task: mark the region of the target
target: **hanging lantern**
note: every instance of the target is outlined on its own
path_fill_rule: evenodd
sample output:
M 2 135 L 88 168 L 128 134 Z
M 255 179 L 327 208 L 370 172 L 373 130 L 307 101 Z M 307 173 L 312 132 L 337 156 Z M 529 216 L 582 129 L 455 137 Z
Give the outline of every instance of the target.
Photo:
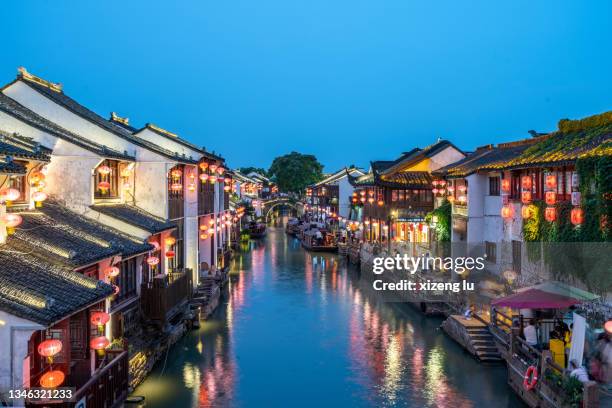
M 436 195 L 438 194 L 438 190 L 437 188 L 433 188 L 432 191 L 433 194 Z
M 209 228 L 207 232 L 208 232 L 209 235 L 214 235 L 215 231 L 215 229 L 211 227 L 212 228 Z
M 442 187 L 444 187 L 446 185 L 446 181 L 444 180 L 439 180 L 438 185 Z
M 212 176 L 212 174 L 209 178 L 209 182 L 212 184 L 216 183 L 217 179 L 217 177 L 216 176 Z
M 382 206 L 384 205 L 384 201 L 382 200 L 380 200 L 377 202 L 378 206 Z
M 467 200 L 467 197 L 464 195 L 462 195 L 458 197 L 458 201 L 462 204 L 465 204 Z
M 166 251 L 166 257 L 170 259 L 174 258 L 175 256 L 175 251 L 173 250 L 170 250 Z
M 438 189 L 438 193 L 441 195 L 444 195 L 446 191 L 444 188 L 440 188 L 442 189 Z
M 218 165 L 214 164 L 213 164 L 209 166 L 210 171 L 214 173 L 214 171 L 215 173 L 218 167 Z
M 225 168 L 224 168 L 220 166 L 220 167 L 217 168 L 217 172 L 219 175 L 223 175 L 223 174 L 225 170 Z
M 449 194 L 452 194 L 455 190 L 456 189 L 452 186 L 448 186 L 447 190 Z
M 211 218 L 212 219 L 209 219 L 208 223 L 210 223 L 208 224 L 212 226 L 213 224 L 214 226 L 215 220 Z
M 171 186 L 171 190 L 176 192 L 181 191 L 183 187 L 181 183 L 172 183 Z
M 209 176 L 208 174 L 201 174 L 199 177 L 202 182 L 206 182 L 208 180 Z
M 432 182 L 432 186 L 437 186 L 438 184 L 438 180 L 433 180 Z
M 41 203 L 47 199 L 47 195 L 46 193 L 41 191 L 37 191 L 32 194 L 32 198 L 35 203 L 36 207 L 39 207 L 43 204 Z
M 361 190 L 360 193 L 361 196 L 365 196 L 366 192 L 363 190 Z
M 36 172 L 33 172 L 30 178 L 31 183 L 36 184 L 37 184 L 45 180 L 45 176 L 42 172 L 38 171 L 34 171 Z
M 504 205 L 501 210 L 501 216 L 505 219 L 509 219 L 513 218 L 514 214 L 514 208 L 512 205 L 508 204 L 509 205 Z
M 556 190 L 557 188 L 557 179 L 556 175 L 552 174 L 548 174 L 545 178 L 545 185 L 547 189 L 552 190 Z
M 63 346 L 61 341 L 57 339 L 47 339 L 39 344 L 37 349 L 39 354 L 40 355 L 47 358 L 52 362 L 52 358 L 56 355 L 61 352 Z
M 225 178 L 223 177 L 217 177 L 217 182 L 223 183 L 225 180 Z
M 103 326 L 110 320 L 110 316 L 108 313 L 101 311 L 94 311 L 96 312 L 92 312 L 90 317 L 90 321 L 93 325 L 97 326 L 99 331 L 103 331 Z
M 510 192 L 511 188 L 511 184 L 510 179 L 502 179 L 501 182 L 502 191 L 505 192 Z
M 208 167 L 208 163 L 204 162 L 203 162 L 199 164 L 199 166 L 201 169 L 201 170 L 205 171 Z
M 12 213 L 6 213 L 4 216 L 4 220 L 7 230 L 7 232 L 10 236 L 10 234 L 14 233 L 14 229 L 22 223 L 22 218 L 20 215 Z
M 455 199 L 455 197 L 451 195 L 452 196 L 448 196 L 447 200 L 448 198 L 448 200 L 451 204 L 454 203 Z
M 11 202 L 19 199 L 21 194 L 18 189 L 11 188 L 7 188 L 9 189 L 5 189 L 0 192 L 0 199 L 8 204 Z
M 357 198 L 353 198 L 352 201 L 354 204 L 358 202 Z
M 175 169 L 171 171 L 171 177 L 177 179 L 181 177 L 182 175 L 182 171 L 179 169 Z
M 369 225 L 370 223 L 370 221 L 369 220 L 365 220 L 364 223 L 365 225 Z
M 232 189 L 231 188 L 229 185 L 225 185 L 224 187 L 224 191 L 227 192 L 228 192 Z
M 191 183 L 189 183 L 188 186 L 188 190 L 192 192 L 193 192 L 197 189 L 196 188 L 195 184 Z
M 64 382 L 65 378 L 65 374 L 60 370 L 54 370 L 46 372 L 42 375 L 40 379 L 40 383 L 41 387 L 46 388 L 55 388 L 60 386 Z
M 209 235 L 205 233 L 202 233 L 200 236 L 201 239 L 204 240 L 205 240 L 209 238 Z
M 120 271 L 121 270 L 117 267 L 115 266 L 111 266 L 107 268 L 105 272 L 108 277 L 113 278 L 117 277 L 119 275 Z
M 468 188 L 464 185 L 461 185 L 457 187 L 459 192 L 461 193 L 465 193 L 467 189 Z
M 583 209 L 579 207 L 576 207 L 571 210 L 571 223 L 574 225 L 581 225 L 584 221 L 584 213 Z
M 368 197 L 367 201 L 371 204 L 375 201 L 373 197 Z
M 102 181 L 98 183 L 98 187 L 102 192 L 106 192 L 107 191 L 110 189 L 110 183 L 107 181 Z
M 545 212 L 545 217 L 546 221 L 550 222 L 554 222 L 556 219 L 557 215 L 556 208 L 554 207 L 546 207 Z
M 230 184 L 232 183 L 232 179 L 228 177 L 225 177 L 224 179 L 225 183 Z
M 160 249 L 160 244 L 156 241 L 152 241 L 148 243 L 152 245 L 153 245 L 155 251 L 159 251 Z
M 531 190 L 532 188 L 532 177 L 528 175 L 521 177 L 521 181 L 522 189 L 525 190 Z
M 521 208 L 521 215 L 523 219 L 527 219 L 531 218 L 532 214 L 532 209 L 530 205 L 523 205 Z
M 545 193 L 545 201 L 547 205 L 551 206 L 555 204 L 556 202 L 556 192 L 552 191 L 549 191 Z
M 608 334 L 612 334 L 612 320 L 608 320 L 605 324 L 604 327 L 606 331 Z
M 154 256 L 149 256 L 146 261 L 149 266 L 153 267 L 159 264 L 159 258 Z
M 90 348 L 98 351 L 102 351 L 110 345 L 110 342 L 106 337 L 102 336 L 101 336 L 93 338 L 90 342 Z
M 523 204 L 528 204 L 530 203 L 532 199 L 532 195 L 531 191 L 523 191 L 521 194 L 521 200 Z
M 176 243 L 176 239 L 172 236 L 169 236 L 165 238 L 164 241 L 166 245 L 167 246 L 171 246 L 175 244 Z
M 106 165 L 103 165 L 98 167 L 97 172 L 101 175 L 105 176 L 111 173 L 111 169 L 110 167 Z

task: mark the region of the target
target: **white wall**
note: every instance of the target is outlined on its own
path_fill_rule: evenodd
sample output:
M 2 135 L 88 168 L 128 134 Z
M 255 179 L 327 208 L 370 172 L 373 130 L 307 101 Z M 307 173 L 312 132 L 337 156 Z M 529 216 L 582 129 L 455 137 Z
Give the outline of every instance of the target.
M 4 393 L 9 389 L 23 389 L 23 361 L 27 356 L 27 344 L 33 332 L 44 329 L 44 327 L 34 322 L 29 321 L 10 314 L 0 310 L 0 393 Z
M 460 160 L 465 157 L 465 155 L 452 147 L 448 147 L 437 153 L 430 158 L 430 171 L 433 171 L 445 166 L 453 163 Z
M 162 136 L 155 132 L 147 128 L 145 128 L 135 134 L 135 135 L 144 139 L 173 152 L 177 152 L 181 155 L 184 154 L 187 158 L 191 157 L 194 159 L 198 159 L 202 157 L 202 153 L 187 147 L 180 143 L 172 140 L 166 137 Z

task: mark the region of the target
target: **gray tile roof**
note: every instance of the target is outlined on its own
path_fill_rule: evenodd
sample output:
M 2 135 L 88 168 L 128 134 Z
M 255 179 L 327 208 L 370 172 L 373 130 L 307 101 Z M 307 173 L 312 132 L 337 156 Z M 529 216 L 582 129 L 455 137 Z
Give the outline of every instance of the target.
M 27 173 L 27 170 L 25 166 L 21 164 L 16 162 L 10 157 L 0 157 L 0 174 L 20 174 L 22 175 Z
M 155 216 L 135 206 L 124 204 L 113 204 L 111 205 L 95 205 L 90 207 L 91 209 L 140 228 L 153 234 L 170 229 L 176 228 L 176 223 Z
M 50 160 L 51 149 L 45 147 L 36 142 L 32 139 L 13 133 L 11 133 L 0 130 L 0 155 L 9 156 L 13 158 L 20 158 L 40 161 L 45 162 L 49 162 Z
M 186 140 L 175 134 L 171 135 L 160 130 L 160 128 L 148 122 L 142 129 L 136 130 L 131 133 L 137 133 L 145 129 L 148 129 L 161 136 L 167 139 L 178 143 L 184 146 L 199 152 L 206 157 L 212 160 L 216 160 L 223 161 L 222 157 L 207 151 L 203 148 L 192 143 Z
M 131 256 L 149 251 L 153 248 L 150 244 L 141 241 L 133 237 L 72 211 L 51 198 L 44 202 L 44 206 L 36 211 L 25 210 L 19 213 L 24 220 L 9 239 L 9 243 L 16 246 L 26 244 L 34 244 L 40 251 L 48 252 L 48 257 L 56 262 L 75 268 L 81 267 L 115 255 Z
M 129 130 L 106 119 L 82 105 L 67 95 L 62 91 L 55 91 L 46 86 L 39 84 L 28 79 L 19 74 L 18 79 L 42 95 L 46 97 L 75 114 L 108 131 L 134 144 L 149 150 L 169 159 L 182 163 L 193 164 L 197 163 L 197 158 L 191 158 L 183 156 L 143 139 L 133 135 Z
M 89 140 L 84 137 L 67 130 L 37 114 L 4 94 L 0 92 L 0 110 L 35 128 L 76 145 L 103 157 L 131 161 L 136 160 L 133 156 L 111 149 L 108 147 Z
M 25 251 L 16 250 L 9 245 L 3 246 L 0 251 L 0 310 L 45 326 L 49 326 L 91 305 L 103 300 L 114 292 L 112 287 L 105 283 L 84 276 L 64 266 L 53 263 L 36 253 L 37 249 L 35 245 L 31 244 L 25 247 Z

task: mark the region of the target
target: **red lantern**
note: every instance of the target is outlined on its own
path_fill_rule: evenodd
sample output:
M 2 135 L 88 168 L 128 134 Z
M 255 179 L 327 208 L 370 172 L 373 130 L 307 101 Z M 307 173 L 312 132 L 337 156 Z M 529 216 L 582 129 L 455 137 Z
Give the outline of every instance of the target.
M 433 194 L 436 195 L 438 194 L 438 190 L 437 188 L 433 188 L 432 191 Z
M 370 197 L 367 199 L 369 201 L 367 202 L 371 204 L 375 201 L 373 197 Z
M 224 191 L 227 192 L 229 192 L 231 188 L 229 185 L 225 185 L 224 187 Z
M 20 215 L 12 213 L 6 213 L 4 217 L 4 221 L 6 225 L 6 227 L 10 229 L 13 229 L 22 223 L 22 218 Z
M 545 217 L 546 221 L 550 222 L 554 222 L 556 219 L 557 215 L 556 208 L 554 207 L 546 207 L 545 212 Z
M 358 202 L 357 198 L 353 198 L 352 201 L 353 203 L 357 203 Z
M 158 265 L 159 263 L 159 258 L 154 256 L 149 256 L 146 261 L 148 265 L 152 267 Z
M 171 190 L 176 192 L 181 191 L 183 187 L 181 183 L 172 183 L 171 186 Z
M 93 338 L 90 342 L 90 348 L 98 351 L 103 350 L 109 346 L 110 342 L 107 338 L 103 336 Z
M 94 325 L 98 326 L 98 328 L 105 325 L 110 319 L 110 315 L 108 313 L 101 311 L 94 311 L 96 312 L 92 312 L 90 318 L 90 322 Z
M 523 191 L 521 194 L 521 199 L 522 203 L 527 204 L 529 204 L 530 203 L 532 199 L 532 195 L 531 191 Z
M 20 198 L 21 193 L 17 189 L 11 188 L 7 188 L 9 189 L 2 190 L 2 192 L 0 192 L 0 199 L 3 201 L 9 202 L 14 201 Z
M 45 176 L 42 172 L 38 171 L 36 171 L 32 173 L 30 180 L 32 183 L 37 184 L 40 182 L 45 180 Z
M 523 205 L 521 209 L 521 214 L 523 219 L 527 219 L 531 218 L 532 214 L 532 210 L 530 205 Z
M 111 173 L 111 169 L 110 167 L 106 165 L 99 166 L 97 170 L 99 174 L 103 175 L 107 175 Z
M 209 238 L 208 234 L 204 233 L 203 232 L 200 236 L 201 239 L 204 240 L 208 239 Z
M 199 166 L 203 171 L 207 169 L 208 167 L 208 163 L 204 162 L 203 162 L 199 164 Z
M 223 167 L 219 167 L 217 168 L 217 172 L 219 175 L 223 175 L 223 174 L 225 170 Z
M 501 182 L 502 191 L 505 192 L 510 192 L 511 188 L 511 183 L 509 179 L 503 179 Z
M 605 324 L 604 327 L 607 333 L 612 334 L 612 320 L 608 320 Z
M 117 267 L 115 266 L 111 266 L 106 269 L 106 275 L 110 277 L 110 278 L 114 278 L 119 275 L 120 271 L 121 270 Z
M 379 205 L 377 206 L 382 206 L 384 205 L 384 201 L 382 200 L 378 200 L 377 204 Z
M 514 208 L 512 205 L 508 204 L 509 205 L 504 205 L 501 210 L 501 216 L 505 219 L 509 219 L 513 218 L 514 214 Z
M 552 191 L 549 191 L 545 193 L 545 201 L 547 205 L 551 206 L 555 204 L 556 202 L 556 192 Z
M 175 254 L 175 251 L 171 250 L 167 250 L 169 251 L 166 251 L 166 257 L 169 258 L 174 258 Z
M 110 183 L 106 181 L 102 181 L 98 183 L 98 188 L 102 191 L 104 192 L 109 190 L 110 188 Z
M 47 339 L 39 344 L 37 349 L 39 354 L 44 357 L 50 358 L 61 352 L 63 346 L 61 341 L 57 339 Z
M 171 236 L 167 236 L 164 241 L 166 245 L 167 246 L 171 246 L 175 244 L 176 243 L 176 239 L 173 237 Z
M 180 178 L 182 175 L 182 171 L 178 169 L 175 169 L 171 171 L 171 177 L 174 178 Z
M 362 203 L 365 203 L 366 199 L 365 197 L 361 197 L 360 200 Z
M 216 183 L 217 179 L 217 177 L 216 176 L 212 176 L 212 174 L 209 178 L 209 182 L 212 184 Z
M 557 179 L 556 175 L 552 174 L 548 174 L 545 178 L 545 184 L 547 189 L 552 190 L 556 190 L 557 188 Z
M 40 383 L 41 387 L 46 388 L 55 388 L 59 386 L 64 382 L 65 378 L 65 374 L 60 370 L 54 370 L 46 372 L 42 375 L 40 379 Z
M 41 191 L 37 191 L 32 194 L 32 197 L 33 201 L 37 203 L 45 201 L 47 198 L 48 197 L 46 193 Z
M 188 186 L 188 190 L 192 192 L 193 192 L 197 189 L 196 188 L 195 184 L 191 183 L 189 183 Z
M 452 195 L 448 197 L 448 201 L 452 204 L 455 200 L 454 195 L 453 197 Z
M 218 165 L 213 164 L 209 166 L 211 172 L 214 172 L 212 173 L 216 172 L 216 171 L 218 167 Z
M 521 179 L 522 190 L 531 190 L 532 188 L 532 180 L 531 176 L 523 176 Z
M 583 209 L 579 207 L 576 207 L 571 210 L 571 223 L 574 225 L 579 225 L 583 223 L 584 221 L 584 213 Z
M 207 181 L 209 177 L 208 174 L 201 174 L 199 177 L 202 182 L 206 182 Z

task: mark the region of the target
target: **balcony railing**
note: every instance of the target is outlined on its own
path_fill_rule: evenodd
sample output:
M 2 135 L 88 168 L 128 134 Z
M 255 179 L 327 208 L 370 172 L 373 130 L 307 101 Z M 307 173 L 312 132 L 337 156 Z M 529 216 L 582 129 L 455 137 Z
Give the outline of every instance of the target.
M 41 406 L 51 406 L 55 408 L 61 408 L 74 407 L 76 403 L 81 402 L 81 405 L 90 408 L 102 408 L 120 406 L 128 395 L 128 351 L 107 351 L 106 358 L 109 361 L 91 375 L 83 377 L 88 379 L 82 385 L 78 386 L 75 395 L 74 402 L 70 403 L 62 403 L 57 401 L 47 400 L 30 400 L 26 401 L 26 406 L 40 407 Z M 70 387 L 72 385 L 68 383 L 62 386 Z
M 158 277 L 154 277 L 150 283 L 142 284 L 141 291 L 141 301 L 143 312 L 147 317 L 153 320 L 165 321 L 171 317 L 177 310 L 179 305 L 188 300 L 191 295 L 192 289 L 192 271 L 186 268 L 185 272 L 179 273 L 176 272 Z

